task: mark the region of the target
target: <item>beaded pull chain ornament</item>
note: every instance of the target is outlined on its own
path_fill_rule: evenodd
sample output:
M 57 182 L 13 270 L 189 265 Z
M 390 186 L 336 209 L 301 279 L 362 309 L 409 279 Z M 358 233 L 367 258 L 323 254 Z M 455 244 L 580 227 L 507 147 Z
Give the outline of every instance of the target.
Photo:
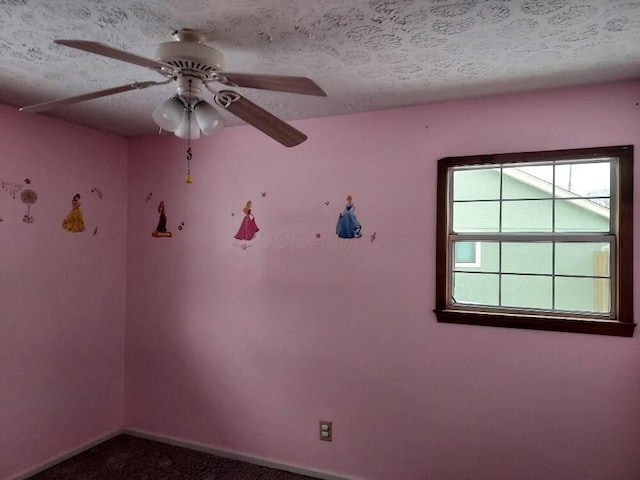
M 187 161 L 187 174 L 186 178 L 185 183 L 189 184 L 193 183 L 192 182 L 190 171 L 190 161 L 192 158 L 191 146 L 190 148 L 190 145 L 187 149 L 187 153 L 186 157 Z

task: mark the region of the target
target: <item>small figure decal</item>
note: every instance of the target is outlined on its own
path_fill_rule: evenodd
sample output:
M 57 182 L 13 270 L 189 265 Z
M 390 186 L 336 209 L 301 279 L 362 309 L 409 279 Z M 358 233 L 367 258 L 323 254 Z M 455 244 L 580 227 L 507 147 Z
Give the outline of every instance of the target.
M 161 200 L 158 206 L 159 218 L 158 224 L 156 228 L 151 235 L 154 237 L 172 237 L 172 233 L 167 230 L 167 217 L 165 211 L 165 204 Z
M 361 226 L 355 215 L 355 206 L 352 201 L 352 195 L 347 195 L 347 203 L 344 210 L 340 213 L 336 228 L 336 234 L 341 238 L 358 238 L 362 237 Z
M 252 240 L 255 236 L 259 229 L 256 224 L 255 219 L 251 212 L 251 207 L 252 203 L 249 199 L 243 209 L 245 215 L 243 219 L 240 227 L 234 238 L 240 240 Z
M 78 193 L 72 198 L 72 208 L 68 215 L 64 218 L 62 225 L 65 230 L 75 233 L 81 232 L 85 230 L 85 225 L 82 214 L 80 208 L 80 194 Z

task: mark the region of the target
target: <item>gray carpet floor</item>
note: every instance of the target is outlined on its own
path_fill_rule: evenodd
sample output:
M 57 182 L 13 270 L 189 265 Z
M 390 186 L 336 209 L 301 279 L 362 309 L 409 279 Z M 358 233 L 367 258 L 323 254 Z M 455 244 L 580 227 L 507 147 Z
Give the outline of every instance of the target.
M 29 480 L 313 480 L 311 477 L 228 459 L 189 449 L 165 444 L 127 435 L 119 435 L 31 477 Z

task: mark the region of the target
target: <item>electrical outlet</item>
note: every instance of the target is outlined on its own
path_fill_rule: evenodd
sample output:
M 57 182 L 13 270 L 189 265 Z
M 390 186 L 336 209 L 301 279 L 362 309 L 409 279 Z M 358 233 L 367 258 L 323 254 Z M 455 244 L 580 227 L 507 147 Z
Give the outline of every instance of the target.
M 332 441 L 332 422 L 330 421 L 326 421 L 320 420 L 319 423 L 319 428 L 320 440 L 327 441 Z

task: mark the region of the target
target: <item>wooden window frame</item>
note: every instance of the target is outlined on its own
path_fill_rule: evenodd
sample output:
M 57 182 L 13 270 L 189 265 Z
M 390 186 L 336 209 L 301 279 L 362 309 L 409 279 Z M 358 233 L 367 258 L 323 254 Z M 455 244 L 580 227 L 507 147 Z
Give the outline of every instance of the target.
M 441 158 L 438 162 L 437 177 L 436 283 L 436 307 L 434 311 L 438 322 L 580 333 L 632 337 L 635 327 L 633 314 L 633 145 L 532 152 L 510 153 Z M 614 233 L 617 253 L 610 267 L 616 281 L 615 298 L 611 298 L 615 319 L 602 319 L 595 315 L 562 316 L 522 310 L 514 311 L 496 311 L 490 308 L 467 307 L 451 301 L 451 270 L 452 260 L 449 246 L 450 210 L 450 176 L 453 167 L 491 165 L 562 160 L 589 160 L 603 157 L 618 158 L 618 166 L 615 181 L 616 191 L 615 198 L 616 204 L 614 209 L 616 213 Z

